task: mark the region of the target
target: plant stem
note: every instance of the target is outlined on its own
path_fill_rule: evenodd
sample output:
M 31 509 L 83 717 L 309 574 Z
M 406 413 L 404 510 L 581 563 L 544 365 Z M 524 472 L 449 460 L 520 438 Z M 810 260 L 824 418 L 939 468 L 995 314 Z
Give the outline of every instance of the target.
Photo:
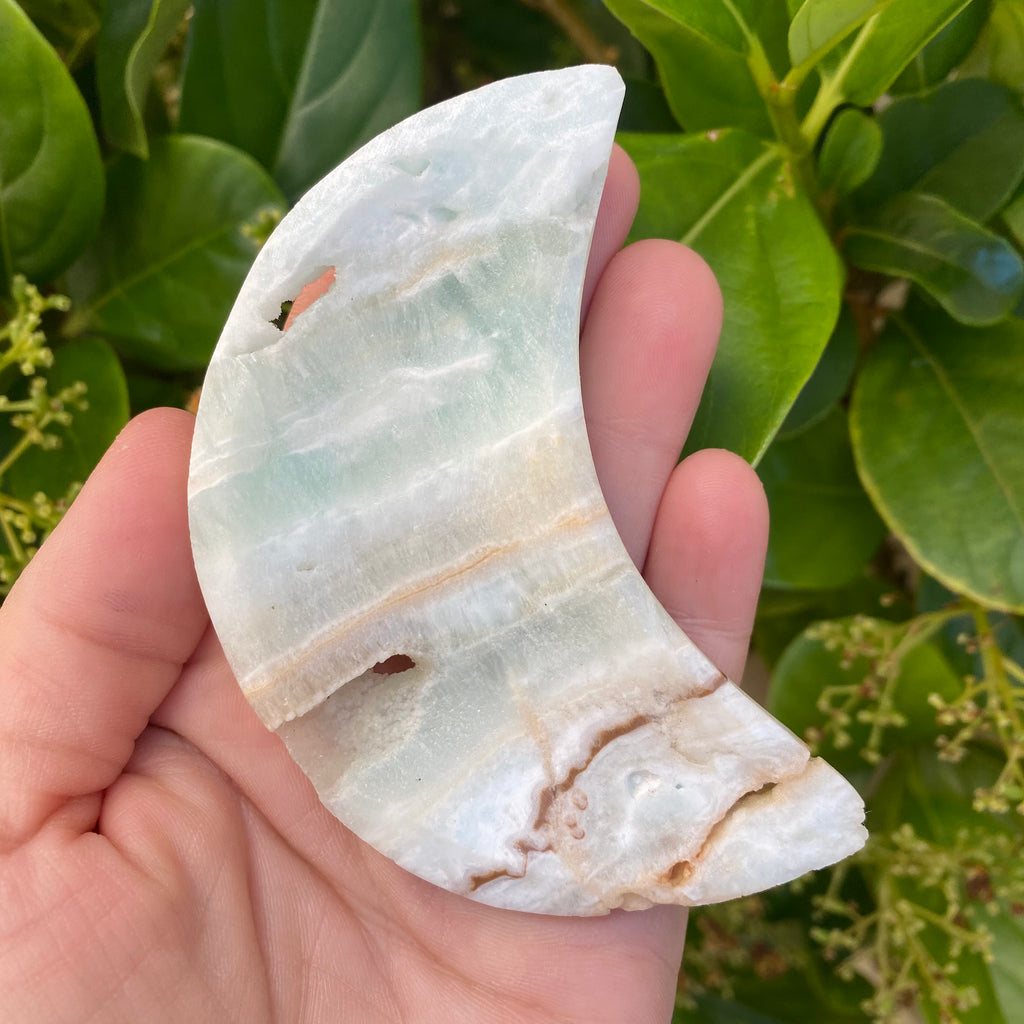
M 797 88 L 785 80 L 779 82 L 776 78 L 759 39 L 749 33 L 746 37 L 749 48 L 747 62 L 758 90 L 765 103 L 775 136 L 783 149 L 800 183 L 813 200 L 817 200 L 818 190 L 812 155 L 812 147 L 803 134 L 795 112 Z
M 565 0 L 521 0 L 525 6 L 541 11 L 562 30 L 570 41 L 589 63 L 609 64 L 613 63 L 619 58 L 619 52 L 616 47 L 605 44 L 579 15 Z
M 989 680 L 999 697 L 1004 709 L 1012 724 L 1012 730 L 1015 737 L 1020 737 L 1024 732 L 1024 727 L 1017 706 L 1017 696 L 1009 679 L 986 611 L 981 606 L 976 606 L 974 612 L 980 654 L 985 678 Z

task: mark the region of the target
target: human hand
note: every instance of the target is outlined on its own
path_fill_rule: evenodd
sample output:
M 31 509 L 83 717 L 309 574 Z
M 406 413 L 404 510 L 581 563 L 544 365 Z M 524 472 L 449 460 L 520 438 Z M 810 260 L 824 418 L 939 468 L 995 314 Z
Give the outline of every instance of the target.
M 186 484 L 192 417 L 160 409 L 137 418 L 122 433 L 0 610 L 0 1019 L 9 1024 L 190 1021 L 491 1024 L 664 1022 L 670 1018 L 686 913 L 675 906 L 589 919 L 554 918 L 496 910 L 444 892 L 401 870 L 365 845 L 328 814 L 278 738 L 262 726 L 237 687 L 209 623 L 192 567 L 186 516 Z M 587 279 L 581 365 L 588 428 L 604 494 L 627 548 L 660 601 L 715 664 L 736 679 L 742 670 L 766 545 L 767 511 L 756 476 L 742 460 L 721 451 L 702 452 L 675 466 L 712 357 L 720 322 L 720 298 L 711 274 L 697 256 L 673 243 L 648 241 L 619 250 L 635 210 L 639 187 L 628 157 L 616 150 L 601 208 Z

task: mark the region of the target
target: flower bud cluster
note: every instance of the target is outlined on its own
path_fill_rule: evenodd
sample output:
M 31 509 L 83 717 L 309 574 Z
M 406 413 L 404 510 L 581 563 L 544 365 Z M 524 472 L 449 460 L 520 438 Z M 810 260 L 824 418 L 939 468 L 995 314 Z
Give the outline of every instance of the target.
M 894 831 L 874 835 L 864 849 L 851 860 L 834 869 L 828 891 L 813 899 L 818 920 L 833 922 L 812 929 L 812 937 L 822 945 L 826 959 L 841 960 L 836 971 L 849 981 L 859 974 L 873 982 L 874 993 L 861 1007 L 877 1024 L 895 1024 L 923 997 L 936 1008 L 939 1020 L 954 1024 L 961 1014 L 979 1005 L 976 988 L 955 983 L 964 956 L 976 956 L 991 963 L 993 936 L 979 916 L 1024 912 L 1024 840 L 984 829 L 960 829 L 950 845 L 924 839 L 906 822 Z M 863 910 L 856 901 L 842 896 L 848 876 L 858 869 L 871 881 L 876 904 Z
M 0 371 L 16 366 L 21 374 L 30 378 L 23 398 L 14 398 L 0 393 L 0 414 L 6 414 L 17 435 L 6 451 L 0 448 L 0 595 L 5 594 L 36 552 L 43 539 L 55 527 L 80 488 L 81 484 L 73 483 L 64 495 L 54 499 L 38 491 L 28 500 L 3 491 L 3 478 L 19 458 L 32 448 L 51 451 L 61 447 L 61 436 L 50 427 L 66 428 L 71 424 L 74 412 L 87 410 L 85 383 L 76 382 L 51 395 L 45 376 L 35 374 L 38 369 L 53 366 L 53 354 L 40 327 L 43 315 L 50 310 L 66 311 L 70 303 L 61 295 L 43 296 L 21 276 L 15 276 L 10 287 L 15 309 L 11 319 L 0 326 Z

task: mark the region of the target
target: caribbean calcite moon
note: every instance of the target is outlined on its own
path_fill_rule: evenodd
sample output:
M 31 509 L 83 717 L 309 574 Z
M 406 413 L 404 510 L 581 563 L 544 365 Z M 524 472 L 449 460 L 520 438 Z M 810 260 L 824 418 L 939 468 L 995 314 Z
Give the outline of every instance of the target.
M 596 477 L 583 420 L 577 354 L 582 281 L 624 86 L 614 70 L 596 65 L 505 80 L 423 111 L 372 141 L 314 187 L 272 234 L 245 282 L 212 360 L 202 395 L 191 465 L 189 504 L 195 560 L 210 614 L 242 689 L 264 722 L 281 736 L 329 809 L 362 838 L 407 869 L 449 890 L 495 906 L 555 914 L 590 915 L 660 903 L 700 904 L 751 893 L 846 857 L 864 843 L 863 803 L 846 781 L 716 670 L 656 602 L 629 559 L 609 516 Z M 284 332 L 274 325 L 282 304 L 333 267 L 334 284 Z M 396 654 L 403 672 L 373 671 Z

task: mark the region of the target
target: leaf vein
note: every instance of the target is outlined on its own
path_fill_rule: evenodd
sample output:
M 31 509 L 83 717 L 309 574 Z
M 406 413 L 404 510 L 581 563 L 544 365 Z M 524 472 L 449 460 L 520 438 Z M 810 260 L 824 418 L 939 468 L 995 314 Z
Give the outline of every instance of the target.
M 901 319 L 899 322 L 914 346 L 927 363 L 936 379 L 965 424 L 982 458 L 1002 494 L 1022 533 L 1024 533 L 1024 513 L 1015 500 L 1012 488 L 1004 479 L 997 465 L 991 458 L 983 442 L 980 429 L 964 403 L 945 370 L 924 343 L 916 330 L 912 326 Z

